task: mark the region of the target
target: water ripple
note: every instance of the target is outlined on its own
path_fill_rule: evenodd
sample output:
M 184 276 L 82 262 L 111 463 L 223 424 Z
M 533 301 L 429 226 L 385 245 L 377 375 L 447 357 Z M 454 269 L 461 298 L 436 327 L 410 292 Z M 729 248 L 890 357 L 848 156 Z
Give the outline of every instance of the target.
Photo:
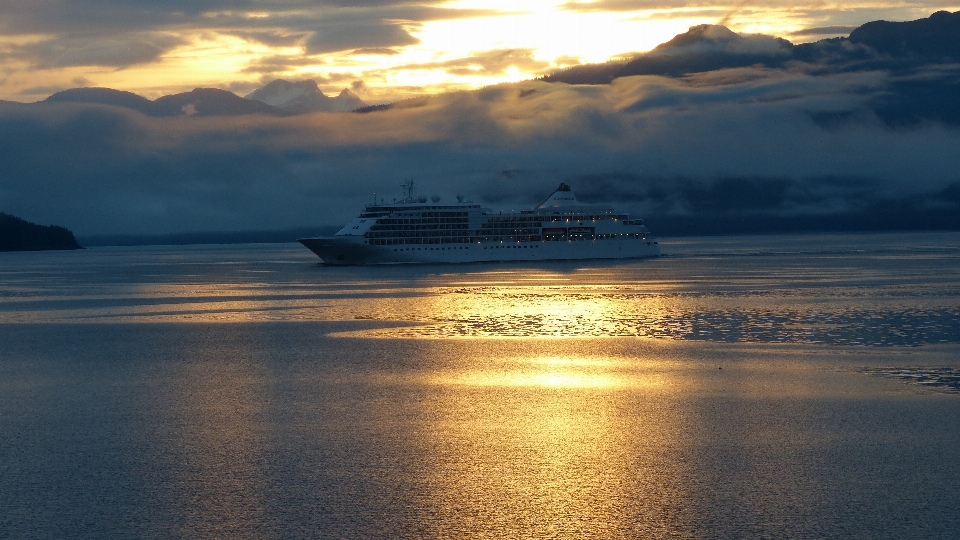
M 960 393 L 960 368 L 946 367 L 871 367 L 862 369 L 862 373 L 888 378 L 892 378 L 923 387 L 951 393 Z

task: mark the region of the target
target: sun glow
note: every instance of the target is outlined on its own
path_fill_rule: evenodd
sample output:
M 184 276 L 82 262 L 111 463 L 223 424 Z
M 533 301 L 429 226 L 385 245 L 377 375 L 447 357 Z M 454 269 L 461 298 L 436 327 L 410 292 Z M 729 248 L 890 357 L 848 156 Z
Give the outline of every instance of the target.
M 94 81 L 96 85 L 122 89 L 125 85 L 134 85 L 139 93 L 151 99 L 175 91 L 187 91 L 196 87 L 225 87 L 229 81 L 234 81 L 246 68 L 267 56 L 296 54 L 300 51 L 299 47 L 270 47 L 233 36 L 207 33 L 190 37 L 185 44 L 169 51 L 156 63 L 135 66 L 122 70 L 105 70 L 95 75 Z
M 580 13 L 562 9 L 555 3 L 538 3 L 524 11 L 489 17 L 432 21 L 425 23 L 418 36 L 424 49 L 443 51 L 449 57 L 468 57 L 479 51 L 498 49 L 531 49 L 534 58 L 550 63 L 561 57 L 576 57 L 585 62 L 600 62 L 624 53 L 648 50 L 679 33 L 686 31 L 691 24 L 704 21 L 692 18 L 650 19 L 639 19 L 632 13 L 598 12 Z

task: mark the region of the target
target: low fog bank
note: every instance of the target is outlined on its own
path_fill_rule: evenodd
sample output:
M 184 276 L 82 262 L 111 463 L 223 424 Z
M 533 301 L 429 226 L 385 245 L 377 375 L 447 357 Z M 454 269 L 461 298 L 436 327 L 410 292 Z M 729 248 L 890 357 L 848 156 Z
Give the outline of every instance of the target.
M 293 243 L 301 238 L 317 236 L 326 236 L 335 234 L 340 227 L 327 226 L 329 227 L 309 227 L 279 230 L 243 231 L 201 231 L 165 234 L 117 234 L 95 235 L 79 238 L 85 247 L 117 246 L 180 245 L 219 244 L 276 243 Z
M 495 209 L 531 207 L 563 182 L 570 183 L 583 201 L 611 205 L 646 218 L 652 230 L 661 235 L 836 230 L 960 229 L 960 130 L 952 121 L 917 113 L 903 121 L 891 121 L 888 112 L 908 99 L 899 89 L 918 80 L 957 80 L 955 67 L 941 66 L 906 75 L 880 71 L 815 75 L 798 70 L 743 67 L 681 77 L 635 76 L 620 78 L 607 85 L 572 85 L 532 81 L 434 97 L 367 114 L 319 113 L 286 118 L 265 116 L 156 118 L 118 107 L 72 103 L 0 104 L 0 209 L 34 221 L 62 223 L 84 239 L 177 235 L 199 231 L 310 231 L 343 225 L 375 196 L 389 200 L 400 195 L 400 183 L 413 178 L 420 194 L 452 200 L 459 194 Z

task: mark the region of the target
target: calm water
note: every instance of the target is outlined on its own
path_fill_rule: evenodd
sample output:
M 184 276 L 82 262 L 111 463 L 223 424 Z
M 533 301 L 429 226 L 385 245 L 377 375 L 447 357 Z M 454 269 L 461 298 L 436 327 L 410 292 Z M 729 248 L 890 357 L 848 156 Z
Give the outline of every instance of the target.
M 960 266 L 960 233 L 910 235 L 704 238 L 663 241 L 665 257 L 649 261 L 324 269 L 299 245 L 103 248 L 79 252 L 0 254 L 0 538 L 458 538 L 462 537 L 611 538 L 960 538 Z

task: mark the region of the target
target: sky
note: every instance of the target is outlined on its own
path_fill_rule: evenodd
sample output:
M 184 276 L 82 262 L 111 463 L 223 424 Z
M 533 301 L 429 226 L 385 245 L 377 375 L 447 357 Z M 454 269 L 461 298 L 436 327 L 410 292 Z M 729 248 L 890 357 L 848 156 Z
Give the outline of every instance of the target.
M 243 0 L 2 0 L 0 8 L 0 210 L 37 223 L 67 226 L 81 238 L 98 235 L 157 235 L 206 231 L 269 231 L 340 226 L 352 219 L 375 194 L 388 200 L 401 194 L 400 184 L 413 178 L 420 194 L 452 200 L 457 194 L 496 210 L 531 207 L 565 181 L 584 202 L 608 204 L 645 219 L 654 233 L 670 234 L 775 230 L 843 230 L 960 227 L 960 49 L 935 58 L 887 53 L 846 39 L 793 49 L 765 33 L 800 42 L 849 33 L 850 28 L 874 19 L 909 20 L 960 7 L 927 3 L 804 4 L 792 2 L 721 4 L 609 0 L 587 3 L 526 2 L 522 11 L 507 2 L 397 3 L 390 0 L 362 0 L 353 3 Z M 329 94 L 347 85 L 370 103 L 420 96 L 367 114 L 319 112 L 287 116 L 261 114 L 152 116 L 121 105 L 36 101 L 70 86 L 103 86 L 153 97 L 203 86 L 229 89 L 241 95 L 276 77 L 316 79 Z M 639 59 L 654 67 L 686 62 L 702 67 L 685 73 L 635 72 L 601 84 L 568 84 L 535 79 L 564 65 L 600 61 L 655 47 L 695 24 L 722 22 L 741 34 L 707 26 L 710 40 L 660 49 Z M 960 14 L 938 16 L 953 37 Z
M 382 103 L 409 97 L 531 79 L 571 65 L 606 61 L 648 50 L 697 24 L 723 24 L 737 32 L 773 34 L 798 43 L 847 34 L 854 27 L 871 20 L 913 20 L 941 9 L 958 11 L 960 2 L 924 2 L 905 0 L 856 0 L 832 3 L 819 0 L 698 1 L 678 0 L 353 0 L 3 0 L 0 4 L 0 101 L 35 102 L 63 89 L 87 86 L 127 90 L 151 99 L 204 86 L 225 89 L 244 95 L 274 79 L 316 80 L 328 95 L 349 87 L 369 103 Z

